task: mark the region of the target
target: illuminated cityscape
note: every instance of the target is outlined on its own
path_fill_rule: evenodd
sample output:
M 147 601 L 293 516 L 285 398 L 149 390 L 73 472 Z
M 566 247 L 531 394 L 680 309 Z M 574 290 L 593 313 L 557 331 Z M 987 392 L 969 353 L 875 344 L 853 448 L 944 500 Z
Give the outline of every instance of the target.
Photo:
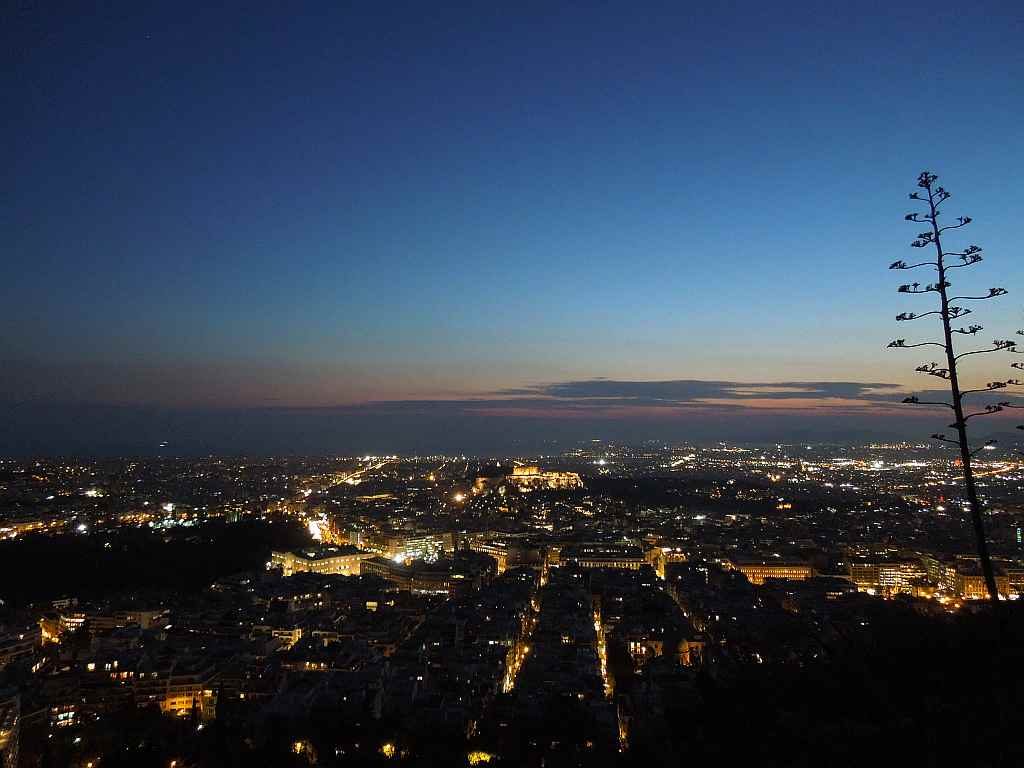
M 2 17 L 4 190 L 0 220 L 0 768 L 730 768 L 1020 768 L 1024 762 L 1024 223 L 1015 186 L 1024 175 L 1024 2 L 1016 0 L 825 3 L 806 0 L 705 2 L 155 3 L 9 2 Z
M 509 459 L 427 456 L 259 460 L 6 460 L 1 463 L 3 624 L 0 658 L 7 684 L 0 706 L 3 754 L 83 766 L 119 760 L 201 766 L 216 749 L 246 761 L 287 760 L 299 765 L 386 761 L 427 764 L 443 755 L 454 764 L 597 764 L 646 760 L 670 718 L 715 707 L 707 676 L 725 691 L 759 670 L 807 674 L 891 641 L 891 632 L 947 632 L 984 606 L 985 590 L 965 528 L 966 516 L 950 451 L 922 444 L 812 445 L 627 445 L 594 441 L 560 454 Z M 994 450 L 980 464 L 1000 591 L 1010 607 L 1024 595 L 1024 462 Z M 47 578 L 19 579 L 40 556 L 47 560 Z M 130 727 L 146 735 L 137 743 L 119 745 L 117 730 Z M 679 736 L 679 748 L 694 748 L 694 731 Z

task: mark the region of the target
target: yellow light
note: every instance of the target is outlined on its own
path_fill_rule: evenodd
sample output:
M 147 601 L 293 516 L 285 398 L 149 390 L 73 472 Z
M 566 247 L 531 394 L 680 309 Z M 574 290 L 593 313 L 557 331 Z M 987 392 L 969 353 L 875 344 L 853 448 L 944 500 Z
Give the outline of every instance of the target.
M 456 502 L 460 503 L 464 501 L 465 497 L 464 493 L 459 492 L 454 494 L 453 498 Z
M 381 746 L 380 751 L 383 756 L 388 759 L 392 759 L 396 753 L 396 748 L 394 744 L 390 743 L 386 743 Z
M 467 758 L 468 763 L 472 766 L 489 763 L 494 759 L 494 755 L 483 751 L 475 750 L 468 753 Z

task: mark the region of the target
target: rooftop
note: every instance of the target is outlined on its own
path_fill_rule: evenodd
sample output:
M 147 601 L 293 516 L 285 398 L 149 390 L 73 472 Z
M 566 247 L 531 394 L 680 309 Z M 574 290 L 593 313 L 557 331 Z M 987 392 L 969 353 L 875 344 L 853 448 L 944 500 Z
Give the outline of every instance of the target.
M 352 545 L 332 545 L 313 548 L 309 548 L 293 550 L 292 554 L 308 560 L 315 560 L 349 556 L 361 554 L 369 554 Z

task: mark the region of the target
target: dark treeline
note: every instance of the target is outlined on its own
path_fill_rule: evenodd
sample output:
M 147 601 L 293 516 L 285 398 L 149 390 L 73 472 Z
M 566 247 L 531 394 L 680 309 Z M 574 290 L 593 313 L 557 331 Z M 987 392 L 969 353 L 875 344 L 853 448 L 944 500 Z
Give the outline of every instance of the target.
M 0 597 L 9 609 L 16 609 L 30 602 L 45 601 L 67 596 L 89 599 L 115 594 L 194 590 L 208 584 L 218 577 L 259 567 L 268 560 L 272 547 L 301 546 L 310 539 L 302 526 L 291 521 L 271 522 L 256 520 L 235 523 L 209 522 L 194 527 L 157 530 L 146 528 L 121 528 L 115 531 L 98 531 L 85 534 L 32 535 L 0 543 Z

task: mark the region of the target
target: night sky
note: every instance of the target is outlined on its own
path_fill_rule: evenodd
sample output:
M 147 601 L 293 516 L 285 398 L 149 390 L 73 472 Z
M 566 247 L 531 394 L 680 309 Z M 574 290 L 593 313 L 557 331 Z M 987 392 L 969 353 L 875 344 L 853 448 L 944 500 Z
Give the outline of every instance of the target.
M 1006 286 L 1010 296 L 979 308 L 983 344 L 1024 327 L 1024 222 L 1019 185 L 1024 172 L 1024 5 L 1008 2 L 546 3 L 279 4 L 11 3 L 3 18 L 1 250 L 0 453 L 149 452 L 166 440 L 170 450 L 260 453 L 539 449 L 583 439 L 843 439 L 878 434 L 925 438 L 943 418 L 895 411 L 888 403 L 923 383 L 912 368 L 930 357 L 885 349 L 888 340 L 936 329 L 898 326 L 893 317 L 928 300 L 894 293 L 905 275 L 885 270 L 919 230 L 902 220 L 918 172 L 929 167 L 953 193 L 946 213 L 976 220 L 958 245 L 984 245 L 986 260 L 964 278 L 973 287 Z M 1008 359 L 991 356 L 970 370 L 980 382 L 1009 375 Z

